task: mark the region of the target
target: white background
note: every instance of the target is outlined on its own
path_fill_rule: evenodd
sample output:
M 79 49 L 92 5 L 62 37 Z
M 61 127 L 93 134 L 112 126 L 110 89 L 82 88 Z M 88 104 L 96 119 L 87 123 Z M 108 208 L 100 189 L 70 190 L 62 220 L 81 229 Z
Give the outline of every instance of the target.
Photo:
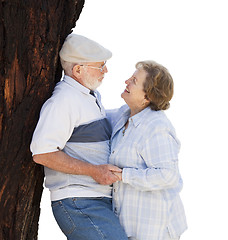
M 202 240 L 228 239 L 227 222 L 228 209 L 227 164 L 228 156 L 227 151 L 228 121 L 227 106 L 228 34 L 228 18 L 226 0 L 141 0 L 86 0 L 80 17 L 73 32 L 83 35 L 96 41 L 113 52 L 113 58 L 107 62 L 108 71 L 102 85 L 98 90 L 101 92 L 103 104 L 107 108 L 115 108 L 120 106 L 124 103 L 120 96 L 125 87 L 124 81 L 133 74 L 135 63 L 140 60 L 152 59 L 166 66 L 173 77 L 175 85 L 175 92 L 170 109 L 165 111 L 175 127 L 182 144 L 180 155 L 180 169 L 184 182 L 184 187 L 181 193 L 186 212 L 189 228 L 182 236 L 182 240 Z M 49 192 L 45 189 L 41 205 L 41 215 L 39 225 L 39 240 L 62 240 L 66 239 L 58 227 L 51 212 Z

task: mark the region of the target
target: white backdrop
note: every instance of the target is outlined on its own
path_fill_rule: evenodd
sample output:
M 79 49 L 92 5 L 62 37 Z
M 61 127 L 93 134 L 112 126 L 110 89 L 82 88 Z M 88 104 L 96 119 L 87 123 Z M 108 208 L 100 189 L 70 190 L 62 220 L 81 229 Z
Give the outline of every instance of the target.
M 227 106 L 228 30 L 228 18 L 226 0 L 132 0 L 85 0 L 85 5 L 74 32 L 95 40 L 109 49 L 113 52 L 113 58 L 107 62 L 108 71 L 102 85 L 98 90 L 101 92 L 103 103 L 106 108 L 115 108 L 120 106 L 124 103 L 120 96 L 125 87 L 124 81 L 131 76 L 135 69 L 134 66 L 137 61 L 151 59 L 156 61 L 168 68 L 174 80 L 175 86 L 175 92 L 170 109 L 166 112 L 175 127 L 182 146 L 180 154 L 180 169 L 184 182 L 184 187 L 181 195 L 186 211 L 189 228 L 182 236 L 181 240 L 201 240 L 228 239 L 227 224 L 228 206 L 227 182 L 227 173 L 226 162 L 228 158 L 227 150 L 228 122 Z M 44 190 L 41 206 L 41 215 L 39 225 L 39 240 L 66 240 L 52 216 L 48 190 Z

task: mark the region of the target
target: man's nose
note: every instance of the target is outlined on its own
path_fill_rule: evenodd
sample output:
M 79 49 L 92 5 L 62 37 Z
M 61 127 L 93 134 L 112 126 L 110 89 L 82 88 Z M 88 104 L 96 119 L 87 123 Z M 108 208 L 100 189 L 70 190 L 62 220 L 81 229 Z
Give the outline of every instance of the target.
M 107 66 L 103 66 L 105 67 L 102 69 L 102 72 L 107 73 L 108 71 L 108 70 Z

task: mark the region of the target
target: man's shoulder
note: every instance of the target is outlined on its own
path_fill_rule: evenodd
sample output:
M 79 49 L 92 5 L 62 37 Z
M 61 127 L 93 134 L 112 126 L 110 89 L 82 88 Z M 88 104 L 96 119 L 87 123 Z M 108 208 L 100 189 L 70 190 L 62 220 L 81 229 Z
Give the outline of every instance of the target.
M 48 110 L 49 111 L 56 109 L 63 111 L 69 111 L 69 109 L 75 109 L 75 106 L 78 106 L 80 102 L 79 98 L 81 97 L 79 95 L 76 90 L 75 92 L 70 89 L 70 87 L 66 86 L 64 83 L 60 82 L 58 82 L 53 91 L 51 96 L 45 102 L 42 107 L 42 113 L 46 108 L 46 114 Z
M 61 101 L 70 102 L 78 98 L 81 98 L 82 96 L 81 92 L 75 88 L 72 87 L 66 83 L 62 81 L 58 83 L 57 83 L 53 91 L 51 98 L 56 101 Z

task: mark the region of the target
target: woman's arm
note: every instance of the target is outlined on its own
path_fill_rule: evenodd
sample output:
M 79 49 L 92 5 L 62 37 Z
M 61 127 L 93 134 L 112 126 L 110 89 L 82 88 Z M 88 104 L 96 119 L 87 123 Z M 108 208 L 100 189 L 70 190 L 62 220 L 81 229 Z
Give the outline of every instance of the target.
M 147 167 L 148 168 L 143 169 L 133 168 L 123 168 L 122 176 L 121 177 L 123 182 L 129 184 L 133 187 L 135 187 L 143 191 L 158 190 L 170 188 L 175 187 L 179 183 L 180 177 L 178 166 L 178 154 L 180 146 L 179 142 L 172 133 L 166 130 L 157 130 L 155 134 L 154 134 L 142 144 L 143 146 L 140 152 L 140 156 L 144 161 Z
M 126 104 L 120 107 L 121 108 L 114 109 L 110 109 L 106 110 L 106 116 L 112 127 L 112 130 L 113 128 L 120 118 L 122 116 L 123 112 L 125 112 L 130 109 L 129 108 Z

